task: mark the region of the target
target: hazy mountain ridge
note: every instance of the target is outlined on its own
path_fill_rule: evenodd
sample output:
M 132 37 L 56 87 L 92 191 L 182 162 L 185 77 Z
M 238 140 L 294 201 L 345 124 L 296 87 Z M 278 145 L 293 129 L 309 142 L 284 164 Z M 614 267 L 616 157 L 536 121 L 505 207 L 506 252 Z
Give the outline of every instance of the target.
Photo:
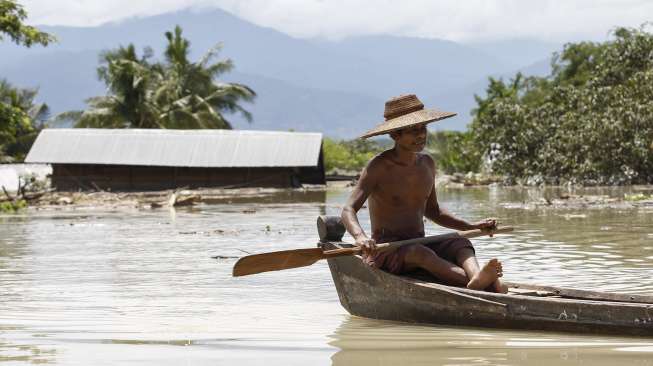
M 84 107 L 83 99 L 105 93 L 105 86 L 97 80 L 98 55 L 101 51 L 132 43 L 139 49 L 149 45 L 155 50 L 155 58 L 160 58 L 165 42 L 163 34 L 178 24 L 184 29 L 184 36 L 191 41 L 192 60 L 196 60 L 209 48 L 219 42 L 225 44 L 221 56 L 231 58 L 236 66 L 236 72 L 226 75 L 224 80 L 241 82 L 253 88 L 259 95 L 254 105 L 243 105 L 254 114 L 254 123 L 248 124 L 236 115 L 232 119 L 237 128 L 321 131 L 328 135 L 349 138 L 363 132 L 382 120 L 383 101 L 391 96 L 408 92 L 416 92 L 426 105 L 457 112 L 459 116 L 438 124 L 436 128 L 463 129 L 469 120 L 469 110 L 474 106 L 473 93 L 483 93 L 488 75 L 512 75 L 513 65 L 507 61 L 509 44 L 481 49 L 449 41 L 386 36 L 355 37 L 337 42 L 296 39 L 274 30 L 254 25 L 223 11 L 215 10 L 200 13 L 185 11 L 109 24 L 91 28 L 59 27 L 42 27 L 47 31 L 57 35 L 61 42 L 50 47 L 26 49 L 7 43 L 0 44 L 0 77 L 5 77 L 20 87 L 40 87 L 39 99 L 49 104 L 54 113 Z M 538 52 L 532 50 L 522 59 L 534 59 Z M 535 44 L 534 49 L 549 47 Z M 497 55 L 491 54 L 492 49 L 497 50 Z

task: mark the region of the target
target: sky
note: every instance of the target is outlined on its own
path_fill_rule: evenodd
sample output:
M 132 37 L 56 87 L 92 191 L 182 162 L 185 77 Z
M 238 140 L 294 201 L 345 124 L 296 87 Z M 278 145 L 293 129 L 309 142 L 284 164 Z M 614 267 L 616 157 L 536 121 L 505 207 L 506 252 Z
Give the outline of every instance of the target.
M 325 38 L 335 40 L 358 35 L 392 35 L 444 39 L 459 42 L 480 42 L 488 40 L 534 39 L 550 42 L 563 42 L 579 40 L 605 40 L 616 26 L 637 27 L 648 21 L 653 21 L 653 1 L 647 0 L 429 0 L 181 0 L 18 0 L 29 13 L 28 24 L 47 25 L 91 26 L 137 17 L 145 17 L 190 8 L 197 11 L 219 8 L 258 25 L 272 28 L 298 38 Z

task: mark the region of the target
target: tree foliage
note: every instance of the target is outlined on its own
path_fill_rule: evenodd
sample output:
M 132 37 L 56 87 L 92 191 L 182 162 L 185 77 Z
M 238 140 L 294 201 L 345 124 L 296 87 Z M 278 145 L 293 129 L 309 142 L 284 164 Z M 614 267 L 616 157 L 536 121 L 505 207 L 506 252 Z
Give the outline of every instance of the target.
M 21 89 L 14 87 L 4 79 L 0 79 L 0 162 L 22 160 L 28 151 L 41 128 L 43 127 L 44 121 L 48 114 L 48 107 L 44 104 L 35 104 L 34 99 L 38 90 L 28 89 Z M 17 44 L 29 47 L 36 43 L 46 46 L 50 43 L 55 41 L 54 37 L 31 26 L 22 23 L 28 16 L 22 5 L 12 0 L 0 0 L 0 41 L 4 40 L 5 35 Z
M 38 91 L 34 89 L 22 89 L 14 87 L 5 80 L 0 80 L 0 160 L 6 161 L 23 160 L 41 129 L 45 127 L 45 122 L 49 116 L 49 107 L 45 104 L 37 104 L 34 100 Z
M 450 131 L 439 131 L 428 134 L 427 146 L 424 152 L 430 154 L 436 162 L 439 171 L 449 174 L 460 172 L 475 172 L 480 169 L 481 157 L 474 144 L 474 140 L 470 132 Z M 349 140 L 335 140 L 325 137 L 324 142 L 325 170 L 331 174 L 335 170 L 350 172 L 358 172 L 376 155 L 384 150 L 392 148 L 394 142 L 390 140 L 363 140 L 359 139 Z
M 454 131 L 438 131 L 429 134 L 426 151 L 432 156 L 436 163 L 438 170 L 447 174 L 451 174 L 459 172 L 475 172 L 480 169 L 481 161 L 481 157 L 474 144 L 474 140 L 472 134 L 468 132 Z
M 372 141 L 359 139 L 351 140 L 343 140 L 339 141 L 328 138 L 324 138 L 323 147 L 325 162 L 325 170 L 330 173 L 337 169 L 351 172 L 352 171 L 359 172 L 367 164 L 370 159 L 383 150 L 382 146 Z
M 545 78 L 516 76 L 509 81 L 490 79 L 485 97 L 476 97 L 477 107 L 473 112 L 475 117 L 470 127 L 478 149 L 490 162 L 494 172 L 508 175 L 511 179 L 540 183 L 628 184 L 653 182 L 653 150 L 651 144 L 653 140 L 653 35 L 642 29 L 619 28 L 613 32 L 613 39 L 607 42 L 567 44 L 562 51 L 553 58 L 551 76 Z
M 30 47 L 35 44 L 40 44 L 46 47 L 49 43 L 57 41 L 55 37 L 47 33 L 43 32 L 32 26 L 25 25 L 23 22 L 27 17 L 27 13 L 22 5 L 13 0 L 0 0 L 0 41 L 3 40 L 3 34 L 7 35 L 14 43 Z
M 217 81 L 218 77 L 234 68 L 231 60 L 217 60 L 221 45 L 214 46 L 197 62 L 191 62 L 188 58 L 190 50 L 190 42 L 182 36 L 182 30 L 178 25 L 173 32 L 166 32 L 167 46 L 165 50 L 163 62 L 151 62 L 153 54 L 150 48 L 146 48 L 142 56 L 138 55 L 133 44 L 102 53 L 97 77 L 108 86 L 109 95 L 87 99 L 88 109 L 84 111 L 70 111 L 59 115 L 57 119 L 73 119 L 76 127 L 119 128 L 166 128 L 175 129 L 232 128 L 231 124 L 222 113 L 240 112 L 251 122 L 251 114 L 239 105 L 241 101 L 252 101 L 256 93 L 245 85 L 234 83 L 224 83 Z

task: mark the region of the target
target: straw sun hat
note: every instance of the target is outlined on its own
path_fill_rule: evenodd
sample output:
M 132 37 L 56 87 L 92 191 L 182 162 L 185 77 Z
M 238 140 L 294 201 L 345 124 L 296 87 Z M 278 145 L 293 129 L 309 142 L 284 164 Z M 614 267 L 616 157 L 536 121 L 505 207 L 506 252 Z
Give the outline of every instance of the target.
M 456 113 L 440 111 L 433 109 L 425 109 L 421 101 L 413 94 L 407 94 L 394 97 L 386 102 L 384 114 L 385 121 L 368 131 L 359 138 L 363 139 L 378 135 L 384 134 L 415 125 L 424 124 L 444 119 L 455 116 Z

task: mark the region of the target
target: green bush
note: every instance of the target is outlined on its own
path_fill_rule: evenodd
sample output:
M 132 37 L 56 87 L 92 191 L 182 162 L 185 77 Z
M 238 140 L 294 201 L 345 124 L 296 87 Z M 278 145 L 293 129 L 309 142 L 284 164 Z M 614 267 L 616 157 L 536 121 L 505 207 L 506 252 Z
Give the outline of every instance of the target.
M 471 171 L 476 172 L 480 169 L 482 157 L 478 150 L 474 145 L 474 140 L 471 132 L 449 131 L 438 131 L 430 134 L 427 141 L 427 152 L 432 156 L 436 163 L 438 170 L 448 174 L 452 174 L 458 172 L 466 173 Z
M 0 79 L 0 161 L 22 161 L 28 152 L 41 129 L 45 127 L 45 121 L 49 114 L 49 108 L 44 104 L 36 104 L 34 101 L 38 90 L 16 88 L 4 79 Z
M 479 153 L 490 159 L 493 172 L 506 175 L 512 180 L 533 183 L 630 184 L 653 183 L 653 42 L 653 35 L 642 29 L 619 28 L 613 33 L 614 39 L 604 43 L 588 43 L 569 44 L 552 60 L 553 72 L 548 78 L 530 77 L 525 79 L 520 73 L 508 83 L 490 78 L 486 98 L 476 97 L 478 106 L 474 111 L 474 119 L 470 127 Z
M 366 165 L 368 161 L 383 150 L 382 146 L 372 141 L 359 139 L 347 141 L 338 141 L 325 137 L 323 145 L 325 165 L 326 172 L 333 172 L 334 170 L 359 171 Z
M 439 170 L 448 173 L 478 171 L 481 163 L 481 156 L 478 149 L 473 146 L 475 142 L 470 132 L 448 131 L 439 131 L 429 135 L 427 148 L 425 152 L 433 156 Z M 325 168 L 327 172 L 334 172 L 334 170 L 349 171 L 360 171 L 376 155 L 386 149 L 392 148 L 393 144 L 391 140 L 387 141 L 374 141 L 357 139 L 337 141 L 329 138 L 324 138 L 324 146 Z
M 21 209 L 26 208 L 28 203 L 24 200 L 19 200 L 14 202 L 13 201 L 1 202 L 0 203 L 0 212 L 9 213 L 14 213 Z

